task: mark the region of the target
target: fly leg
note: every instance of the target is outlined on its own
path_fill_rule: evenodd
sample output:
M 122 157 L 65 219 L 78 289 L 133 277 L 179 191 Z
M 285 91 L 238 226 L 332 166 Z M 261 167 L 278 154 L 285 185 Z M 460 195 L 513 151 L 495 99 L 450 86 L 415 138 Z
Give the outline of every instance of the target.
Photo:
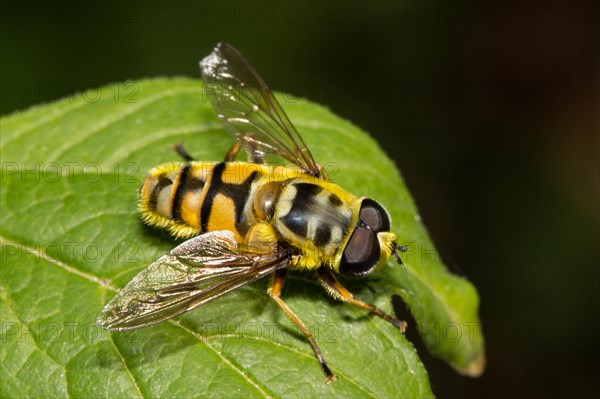
M 235 159 L 241 148 L 241 145 L 236 141 L 228 151 L 225 157 L 224 161 L 227 162 L 233 162 Z
M 188 163 L 195 160 L 187 151 L 184 147 L 183 143 L 177 143 L 173 148 L 173 150 L 177 152 L 177 154 L 183 158 Z
M 329 177 L 325 168 L 320 164 L 318 163 L 316 164 L 319 171 L 320 177 L 321 178 L 325 180 L 329 180 Z
M 399 329 L 403 333 L 406 331 L 407 323 L 389 315 L 381 309 L 372 304 L 363 301 L 355 298 L 346 288 L 342 286 L 328 268 L 324 267 L 320 267 L 318 270 L 320 280 L 326 290 L 336 298 L 349 303 L 363 309 L 373 312 L 387 321 Z
M 264 154 L 258 150 L 258 146 L 252 134 L 248 134 L 242 138 L 243 143 L 236 141 L 232 146 L 227 153 L 225 157 L 225 162 L 233 162 L 242 147 L 242 143 L 246 149 L 248 153 L 248 162 L 259 164 L 264 164 Z
M 275 272 L 274 278 L 268 291 L 268 292 L 271 297 L 282 309 L 291 321 L 302 331 L 309 341 L 316 356 L 326 376 L 326 384 L 336 380 L 335 376 L 328 367 L 316 342 L 311 331 L 306 326 L 298 317 L 280 297 L 281 292 L 288 271 L 284 269 L 280 269 Z

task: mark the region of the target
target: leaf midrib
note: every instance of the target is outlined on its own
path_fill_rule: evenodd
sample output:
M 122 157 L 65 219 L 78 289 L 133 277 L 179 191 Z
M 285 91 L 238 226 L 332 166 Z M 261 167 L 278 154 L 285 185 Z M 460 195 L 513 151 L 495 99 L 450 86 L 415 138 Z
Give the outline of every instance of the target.
M 111 284 L 111 280 L 103 279 L 69 265 L 64 262 L 49 255 L 44 252 L 0 235 L 0 244 L 10 244 L 41 258 L 69 273 L 85 279 L 98 285 L 105 289 L 115 292 L 119 290 Z M 271 398 L 275 396 L 273 393 L 267 393 L 268 389 L 252 379 L 238 367 L 234 365 L 233 361 L 216 349 L 210 342 L 210 336 L 203 337 L 185 326 L 176 320 L 171 319 L 167 321 L 181 329 L 185 332 L 204 344 L 207 348 L 214 352 L 230 369 L 242 377 L 249 384 L 266 398 Z M 110 335 L 110 341 L 131 380 L 134 387 L 139 394 L 141 398 L 145 398 L 133 371 L 129 367 L 121 352 L 114 341 L 112 332 Z M 274 346 L 281 347 L 303 357 L 312 359 L 313 355 L 298 351 L 295 348 L 272 341 L 266 340 L 262 337 L 257 336 L 252 338 Z M 370 397 L 375 398 L 378 396 L 368 390 L 339 370 L 335 370 L 336 375 L 342 378 Z M 370 316 L 369 319 L 370 324 L 386 338 L 390 344 L 394 342 L 385 331 L 378 326 Z M 292 276 L 292 278 L 303 281 L 309 282 L 314 284 L 316 282 L 300 277 Z M 41 352 L 45 353 L 40 346 L 36 342 L 36 346 Z M 64 367 L 52 359 L 55 364 L 61 368 Z M 3 298 L 8 304 L 8 299 L 3 294 Z M 408 370 L 409 366 L 405 359 L 403 358 Z M 219 337 L 227 337 L 227 335 L 220 334 Z

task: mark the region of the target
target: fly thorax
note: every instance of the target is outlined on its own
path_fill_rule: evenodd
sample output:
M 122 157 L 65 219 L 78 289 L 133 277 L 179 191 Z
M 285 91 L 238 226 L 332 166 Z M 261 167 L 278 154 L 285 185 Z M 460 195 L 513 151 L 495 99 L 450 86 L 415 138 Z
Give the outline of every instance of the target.
M 253 194 L 253 210 L 252 208 L 253 215 L 256 220 L 270 220 L 273 218 L 275 210 L 275 204 L 280 192 L 282 184 L 278 181 L 271 181 L 258 187 Z
M 336 250 L 339 246 L 351 220 L 351 208 L 335 194 L 317 184 L 301 182 L 295 182 L 285 186 L 281 191 L 275 208 L 274 225 L 281 235 L 293 245 L 299 246 L 306 254 L 319 260 L 324 256 L 328 257 L 334 255 Z M 314 254 L 308 253 L 315 250 Z

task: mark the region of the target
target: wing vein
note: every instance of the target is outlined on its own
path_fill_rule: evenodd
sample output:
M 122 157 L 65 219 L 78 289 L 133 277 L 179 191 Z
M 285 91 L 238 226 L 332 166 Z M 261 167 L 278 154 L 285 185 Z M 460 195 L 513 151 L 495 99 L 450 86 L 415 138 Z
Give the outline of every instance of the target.
M 211 54 L 202 60 L 200 64 L 206 93 L 219 117 L 227 130 L 253 158 L 263 158 L 267 155 L 275 154 L 293 163 L 309 174 L 320 177 L 320 171 L 304 141 L 286 114 L 283 108 L 265 82 L 245 58 L 238 51 L 228 44 L 220 43 Z

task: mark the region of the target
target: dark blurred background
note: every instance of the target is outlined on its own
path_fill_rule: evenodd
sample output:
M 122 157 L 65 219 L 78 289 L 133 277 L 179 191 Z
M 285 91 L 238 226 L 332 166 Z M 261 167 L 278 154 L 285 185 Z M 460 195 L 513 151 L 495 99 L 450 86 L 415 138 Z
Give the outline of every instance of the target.
M 598 7 L 592 2 L 551 1 L 539 2 L 465 2 L 409 1 L 391 2 L 283 1 L 218 2 L 168 1 L 77 2 L 14 1 L 2 3 L 1 40 L 1 111 L 3 115 L 90 88 L 130 79 L 181 75 L 199 78 L 197 63 L 219 41 L 229 41 L 241 50 L 274 88 L 321 103 L 370 132 L 397 163 L 439 248 L 478 288 L 481 298 L 481 315 L 487 346 L 488 368 L 480 379 L 463 378 L 419 347 L 435 392 L 441 397 L 598 397 L 600 280 L 599 238 L 599 64 Z

